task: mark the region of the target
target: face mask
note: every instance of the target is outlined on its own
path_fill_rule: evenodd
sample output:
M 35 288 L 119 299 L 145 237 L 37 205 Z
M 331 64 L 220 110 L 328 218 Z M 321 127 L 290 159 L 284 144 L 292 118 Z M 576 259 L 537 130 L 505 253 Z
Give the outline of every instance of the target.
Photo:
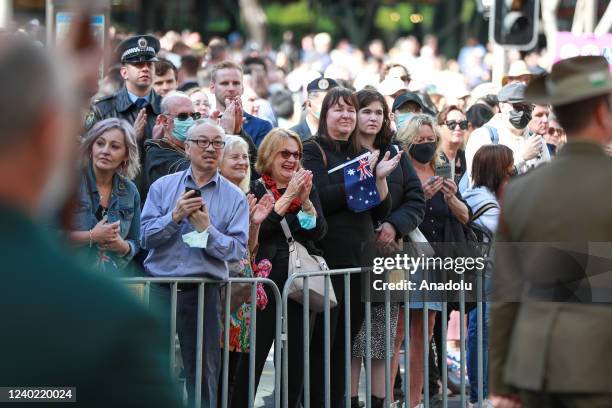
M 302 211 L 298 212 L 297 217 L 299 221 L 301 227 L 306 230 L 310 230 L 314 228 L 316 225 L 316 218 L 314 215 L 308 214 Z
M 176 118 L 173 120 L 174 126 L 172 131 L 172 135 L 179 141 L 184 142 L 187 138 L 187 133 L 188 129 L 192 126 L 194 122 L 193 118 L 189 117 L 188 119 L 181 121 Z
M 532 117 L 532 113 L 520 110 L 512 110 L 508 112 L 509 122 L 517 129 L 523 129 L 527 126 L 530 121 Z
M 319 109 L 318 111 L 314 111 L 312 112 L 314 116 L 318 119 L 320 119 L 320 116 L 321 112 Z
M 412 144 L 408 151 L 412 158 L 423 164 L 429 163 L 432 159 L 436 149 L 436 142 L 426 142 L 428 143 Z
M 402 125 L 410 120 L 415 114 L 412 112 L 408 112 L 406 113 L 399 113 L 395 114 L 395 120 L 398 132 L 402 127 Z

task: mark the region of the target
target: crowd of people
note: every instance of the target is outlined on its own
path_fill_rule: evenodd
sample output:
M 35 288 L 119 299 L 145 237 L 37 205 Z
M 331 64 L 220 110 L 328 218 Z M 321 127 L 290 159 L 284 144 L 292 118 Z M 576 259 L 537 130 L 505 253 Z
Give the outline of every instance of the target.
M 445 61 L 437 54 L 435 37 L 427 36 L 422 47 L 414 37 L 402 39 L 387 53 L 379 40 L 371 41 L 365 53 L 343 40 L 332 49 L 330 36 L 323 33 L 302 38 L 300 50 L 287 40 L 278 51 L 238 47 L 216 37 L 204 47 L 196 35 L 169 32 L 161 37 L 139 35 L 117 38 L 116 64 L 109 68 L 85 118 L 80 153 L 80 176 L 68 239 L 99 272 L 115 277 L 130 274 L 158 277 L 204 277 L 223 281 L 230 277 L 268 277 L 282 290 L 288 277 L 289 249 L 287 233 L 313 253 L 324 257 L 330 270 L 371 265 L 376 252 L 411 241 L 410 234 L 417 228 L 429 242 L 455 242 L 453 232 L 475 222 L 489 233 L 487 241 L 496 233 L 504 189 L 511 179 L 554 160 L 566 145 L 565 117 L 552 115 L 551 105 L 530 103 L 527 84 L 545 72 L 537 63 L 537 52 L 516 59 L 502 86 L 490 82 L 487 49 L 471 40 L 461 51 L 457 61 Z M 253 305 L 257 314 L 255 369 L 257 389 L 274 336 L 276 302 L 271 290 L 260 285 L 252 305 L 248 293 L 233 293 L 230 327 L 222 327 L 221 287 L 210 284 L 205 289 L 204 344 L 202 363 L 202 399 L 210 407 L 220 406 L 221 349 L 230 348 L 228 407 L 248 406 L 249 346 L 249 317 Z M 391 307 L 391 350 L 385 350 L 385 306 L 374 304 L 371 315 L 372 407 L 403 397 L 398 362 L 404 335 L 404 313 L 410 313 L 410 397 L 405 406 L 418 407 L 422 397 L 424 364 L 430 364 L 430 394 L 434 402 L 439 398 L 441 334 L 442 303 L 417 297 L 405 308 L 394 302 Z M 361 279 L 349 280 L 350 303 L 344 302 L 345 279 L 332 275 L 331 282 L 338 304 L 330 313 L 331 368 L 330 373 L 331 406 L 342 406 L 347 394 L 353 407 L 359 407 L 359 376 L 366 351 Z M 324 397 L 323 316 L 315 315 L 308 336 L 303 331 L 303 304 L 288 299 L 289 374 L 288 406 L 299 407 L 303 397 L 303 338 L 310 338 L 310 401 L 313 406 L 322 406 Z M 177 329 L 189 401 L 195 397 L 198 284 L 178 284 Z M 363 164 L 372 179 L 371 201 L 356 211 L 341 166 L 367 156 Z M 468 369 L 471 404 L 478 404 L 476 310 L 470 310 L 468 321 Z M 166 314 L 170 311 L 171 285 L 152 284 L 151 305 Z M 484 395 L 487 399 L 487 345 L 489 308 L 484 303 Z M 392 395 L 386 395 L 384 379 L 385 359 L 392 359 Z M 345 389 L 345 358 L 351 359 L 351 389 Z M 345 307 L 350 309 L 350 338 L 345 338 Z M 229 330 L 229 344 L 223 344 L 223 329 Z M 423 347 L 435 357 L 424 362 Z M 426 302 L 428 326 L 422 324 Z M 351 356 L 345 356 L 345 344 L 350 343 Z M 425 329 L 431 346 L 425 344 Z

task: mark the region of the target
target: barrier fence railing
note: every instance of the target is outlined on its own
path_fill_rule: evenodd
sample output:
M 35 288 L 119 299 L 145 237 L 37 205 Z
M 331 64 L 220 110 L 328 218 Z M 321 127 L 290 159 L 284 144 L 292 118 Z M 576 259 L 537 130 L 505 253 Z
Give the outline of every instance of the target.
M 289 296 L 293 281 L 303 279 L 302 291 L 303 297 L 303 344 L 304 374 L 303 407 L 310 408 L 310 347 L 309 330 L 311 315 L 309 308 L 309 279 L 319 276 L 325 277 L 323 321 L 323 357 L 324 407 L 331 408 L 330 373 L 330 276 L 343 276 L 344 327 L 338 327 L 337 330 L 344 330 L 345 337 L 344 350 L 344 363 L 345 385 L 344 408 L 351 408 L 351 352 L 350 303 L 361 299 L 351 299 L 350 284 L 353 275 L 368 274 L 367 286 L 371 283 L 369 279 L 371 268 L 349 268 L 343 269 L 297 273 L 288 277 L 282 292 L 283 316 L 283 372 L 290 372 L 288 351 L 291 346 L 291 339 L 288 332 L 287 315 Z M 477 407 L 481 407 L 484 401 L 483 388 L 484 377 L 483 348 L 483 310 L 481 294 L 483 285 L 482 271 L 477 271 L 476 276 L 476 285 L 479 300 L 476 305 L 477 317 L 477 376 L 478 398 Z M 385 408 L 391 407 L 393 402 L 389 397 L 392 391 L 391 376 L 391 361 L 393 353 L 391 342 L 391 299 L 389 287 L 385 291 L 384 313 L 385 335 L 385 362 L 384 367 L 385 387 Z M 463 287 L 463 274 L 460 279 L 462 284 L 459 293 L 460 351 L 459 366 L 460 390 L 459 395 L 461 407 L 466 407 L 466 333 L 465 326 L 466 316 L 465 291 Z M 372 407 L 372 364 L 371 359 L 372 301 L 365 297 L 364 304 L 365 346 L 365 408 Z M 411 375 L 410 368 L 410 290 L 404 290 L 402 302 L 403 312 L 404 357 L 405 379 L 403 386 L 405 401 L 404 407 L 409 408 Z M 429 303 L 426 289 L 423 300 L 423 402 L 423 408 L 429 408 L 431 404 L 429 389 L 429 354 L 430 350 L 429 329 Z M 448 408 L 448 383 L 447 342 L 448 324 L 447 317 L 448 305 L 444 300 L 441 312 L 441 350 L 437 350 L 439 356 L 442 382 L 441 399 L 442 407 Z M 288 376 L 283 374 L 283 408 L 288 407 Z M 404 271 L 404 278 L 407 282 L 410 278 L 409 271 Z M 388 281 L 388 271 L 384 278 Z
M 251 308 L 249 334 L 249 406 L 254 407 L 255 393 L 256 313 L 257 301 L 257 284 L 263 284 L 270 288 L 275 299 L 275 304 L 280 306 L 281 298 L 279 289 L 272 280 L 265 278 L 231 278 L 226 281 L 221 281 L 203 278 L 184 278 L 133 277 L 129 278 L 122 278 L 121 282 L 132 287 L 133 291 L 141 298 L 146 306 L 150 306 L 151 284 L 168 284 L 170 288 L 170 347 L 169 351 L 171 376 L 176 380 L 175 369 L 177 303 L 179 284 L 198 284 L 196 356 L 195 391 L 194 407 L 200 408 L 202 404 L 203 351 L 205 304 L 204 306 L 205 294 L 204 289 L 206 285 L 224 286 L 225 298 L 223 313 L 224 318 L 223 367 L 221 382 L 221 408 L 228 408 L 229 346 L 231 302 L 232 285 L 241 284 L 250 285 L 250 299 L 248 303 Z M 280 390 L 281 351 L 280 353 L 282 309 L 276 306 L 276 321 L 274 346 L 275 384 L 275 390 Z M 280 408 L 280 393 L 275 392 L 274 404 L 275 408 Z
M 229 355 L 231 295 L 233 285 L 242 284 L 250 285 L 250 292 L 249 363 L 249 407 L 254 407 L 256 391 L 255 382 L 255 365 L 257 318 L 257 284 L 261 283 L 269 287 L 275 299 L 274 382 L 274 408 L 288 408 L 289 366 L 289 349 L 291 342 L 288 330 L 287 309 L 290 289 L 294 280 L 303 279 L 303 353 L 304 369 L 303 408 L 310 408 L 310 336 L 311 314 L 309 304 L 309 279 L 318 276 L 324 276 L 323 346 L 324 407 L 331 408 L 330 367 L 330 292 L 332 276 L 342 276 L 344 286 L 342 300 L 344 304 L 344 326 L 336 329 L 344 331 L 345 342 L 343 346 L 344 356 L 345 389 L 344 408 L 351 408 L 351 303 L 363 299 L 351 299 L 351 279 L 365 273 L 369 285 L 371 268 L 349 268 L 343 269 L 299 273 L 289 276 L 281 293 L 272 280 L 264 278 L 230 278 L 227 282 L 201 278 L 170 278 L 144 277 L 122 278 L 121 282 L 130 286 L 139 285 L 136 291 L 146 305 L 150 305 L 151 284 L 167 284 L 170 288 L 170 306 L 169 349 L 171 374 L 176 380 L 175 367 L 177 304 L 179 284 L 198 284 L 198 292 L 195 389 L 195 408 L 201 408 L 204 323 L 205 284 L 223 286 L 225 296 L 223 308 L 224 330 L 220 406 L 228 408 L 229 372 Z M 393 348 L 391 341 L 391 304 L 398 301 L 392 301 L 388 287 L 385 291 L 384 311 L 385 337 L 384 389 L 386 396 L 384 406 L 390 408 L 393 401 L 389 398 L 393 389 L 391 379 Z M 404 369 L 403 393 L 406 402 L 403 406 L 409 408 L 411 379 L 410 362 L 410 290 L 404 290 L 401 305 L 403 309 Z M 371 331 L 372 301 L 368 297 L 364 301 L 365 345 L 365 408 L 372 408 L 372 357 Z M 423 305 L 423 408 L 430 408 L 429 384 L 429 354 L 430 350 L 428 304 L 426 294 Z M 483 345 L 483 307 L 480 301 L 476 305 L 477 317 L 477 363 L 478 407 L 482 406 L 484 400 L 483 389 L 484 378 Z M 443 301 L 441 326 L 442 344 L 439 352 L 442 376 L 442 407 L 448 408 L 447 325 L 447 303 Z M 465 320 L 465 295 L 462 288 L 459 301 L 460 323 L 460 394 L 461 406 L 465 407 L 466 384 L 465 379 L 466 355 L 465 348 L 466 336 L 464 324 Z M 482 272 L 478 272 L 476 281 L 478 293 L 482 293 L 483 281 Z M 405 271 L 404 279 L 410 280 L 409 272 Z

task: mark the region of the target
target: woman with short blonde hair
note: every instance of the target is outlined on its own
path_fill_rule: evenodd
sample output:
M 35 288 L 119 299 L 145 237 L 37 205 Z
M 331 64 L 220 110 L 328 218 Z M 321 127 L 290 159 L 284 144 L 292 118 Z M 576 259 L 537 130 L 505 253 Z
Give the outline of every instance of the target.
M 279 128 L 274 128 L 266 135 L 259 147 L 257 160 L 255 167 L 258 173 L 262 174 L 269 173 L 273 160 L 273 156 L 278 152 L 280 144 L 284 141 L 292 139 L 296 142 L 301 159 L 303 152 L 303 146 L 300 137 L 294 132 Z M 301 169 L 301 164 L 298 160 L 297 166 L 297 170 Z

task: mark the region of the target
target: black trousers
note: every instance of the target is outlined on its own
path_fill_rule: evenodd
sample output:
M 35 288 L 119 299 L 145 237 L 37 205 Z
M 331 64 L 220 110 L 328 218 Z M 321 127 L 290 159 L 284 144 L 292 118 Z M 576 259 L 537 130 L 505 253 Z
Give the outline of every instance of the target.
M 287 307 L 288 341 L 288 373 L 281 372 L 281 380 L 287 375 L 288 381 L 288 406 L 291 408 L 300 406 L 303 386 L 303 361 L 304 357 L 303 350 L 303 309 L 302 305 L 289 299 Z M 256 317 L 256 346 L 255 369 L 255 389 L 257 389 L 266 360 L 275 338 L 276 320 L 276 308 L 283 305 L 277 305 L 273 294 L 268 287 L 264 287 L 268 297 L 268 304 L 264 310 L 257 310 Z M 248 393 L 249 387 L 248 381 L 249 375 L 249 354 L 244 354 L 240 360 L 236 375 L 236 382 L 233 387 L 231 408 L 243 408 L 248 407 L 249 397 Z M 282 292 L 286 278 L 288 259 L 276 257 L 273 264 L 271 277 Z
M 202 374 L 202 397 L 203 407 L 217 407 L 218 383 L 220 372 L 220 335 L 221 331 L 220 318 L 220 305 L 219 286 L 214 284 L 205 284 Z M 185 372 L 189 406 L 192 406 L 195 399 L 196 358 L 197 354 L 197 315 L 198 291 L 197 287 L 192 289 L 180 290 L 177 294 L 177 316 L 176 325 Z M 170 288 L 154 284 L 151 287 L 151 304 L 158 312 L 165 315 L 164 321 L 166 328 L 165 333 L 169 333 L 170 321 Z M 169 350 L 170 336 L 166 336 L 168 350 Z
M 361 297 L 361 279 L 359 274 L 352 274 L 350 282 L 350 305 L 344 305 L 344 276 L 332 276 L 331 279 L 338 305 L 338 306 L 330 310 L 330 390 L 331 407 L 344 407 L 345 394 L 350 396 L 350 390 L 345 389 L 345 362 L 347 356 L 350 364 L 351 355 L 345 356 L 344 345 L 347 340 L 350 344 L 349 353 L 352 348 L 353 342 L 361 326 L 363 318 L 363 305 Z M 324 318 L 323 313 L 319 313 L 314 326 L 310 349 L 310 401 L 313 408 L 323 407 L 325 402 L 324 363 Z M 350 308 L 350 338 L 346 340 L 345 331 L 345 306 Z M 335 265 L 333 269 L 344 268 Z

